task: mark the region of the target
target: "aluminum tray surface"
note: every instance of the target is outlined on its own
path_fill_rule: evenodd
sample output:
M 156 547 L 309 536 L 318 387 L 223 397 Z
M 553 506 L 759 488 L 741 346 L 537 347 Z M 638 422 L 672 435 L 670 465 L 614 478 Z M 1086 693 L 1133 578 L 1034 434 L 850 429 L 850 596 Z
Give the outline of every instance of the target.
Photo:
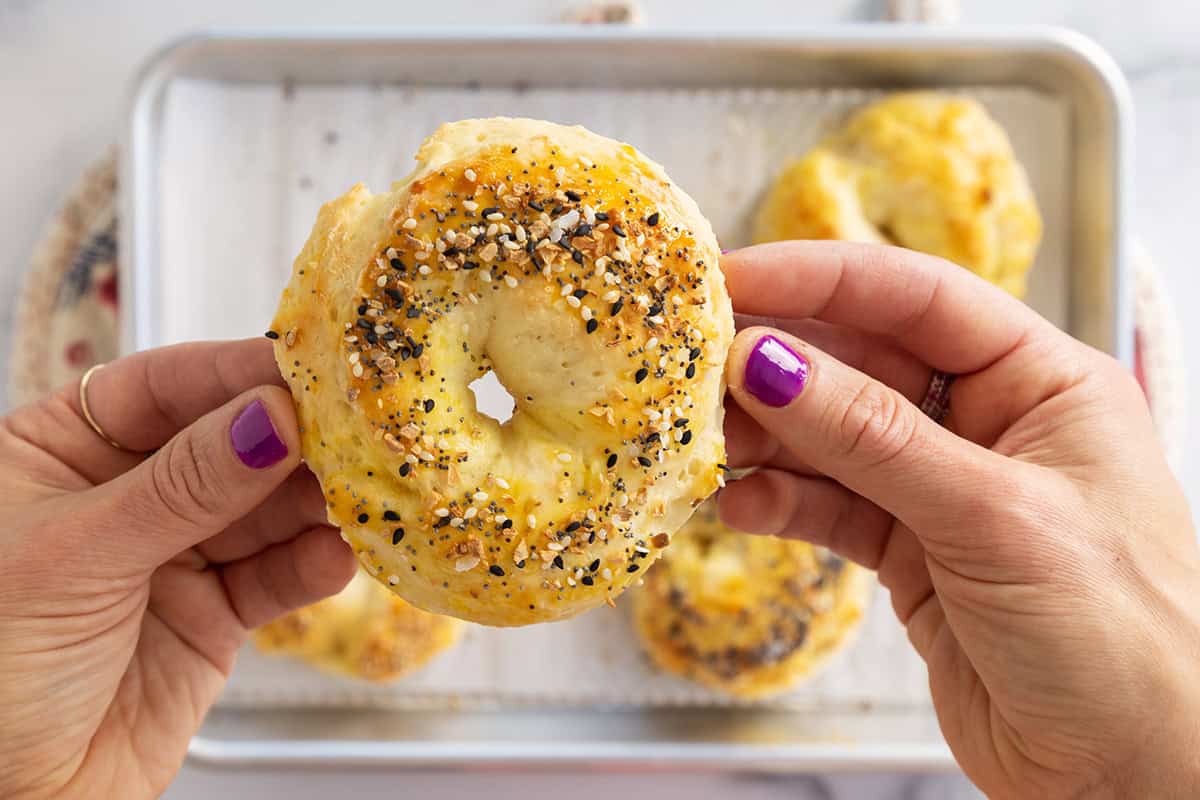
M 912 86 L 971 89 L 1008 128 L 1046 214 L 1047 232 L 1031 291 L 1031 304 L 1080 338 L 1127 359 L 1129 334 L 1124 285 L 1124 91 L 1106 59 L 1075 37 L 1053 32 L 939 32 L 842 28 L 783 35 L 721 37 L 606 31 L 429 32 L 387 36 L 212 35 L 185 40 L 164 52 L 145 71 L 134 98 L 125 178 L 126 296 L 135 300 L 122 326 L 126 348 L 261 332 L 319 204 L 361 179 L 377 190 L 407 172 L 416 143 L 441 120 L 505 112 L 575 122 L 631 142 L 665 163 L 675 180 L 697 197 L 726 245 L 744 244 L 746 218 L 781 158 L 800 152 L 849 109 L 884 90 Z M 193 757 L 224 761 L 295 760 L 560 764 L 564 761 L 775 769 L 945 767 L 951 764 L 926 699 L 923 673 L 880 594 L 858 645 L 841 655 L 818 680 L 767 708 L 723 707 L 720 698 L 646 669 L 621 613 L 516 631 L 472 630 L 466 644 L 396 689 L 369 689 L 312 674 L 298 665 L 246 654 L 223 700 L 193 744 Z M 585 692 L 555 680 L 598 636 L 606 645 L 588 667 Z M 521 654 L 547 649 L 557 655 L 530 667 Z

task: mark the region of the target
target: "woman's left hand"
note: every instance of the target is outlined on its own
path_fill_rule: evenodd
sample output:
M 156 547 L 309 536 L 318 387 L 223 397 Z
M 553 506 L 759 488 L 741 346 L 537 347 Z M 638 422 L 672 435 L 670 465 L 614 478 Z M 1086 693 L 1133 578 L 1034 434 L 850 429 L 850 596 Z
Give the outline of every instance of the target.
M 248 629 L 342 589 L 355 570 L 354 556 L 327 522 L 320 486 L 301 463 L 296 419 L 267 340 L 182 345 L 150 351 L 116 361 L 93 374 L 86 401 L 99 426 L 121 449 L 110 445 L 87 424 L 76 385 L 0 420 L 0 564 L 0 795 L 6 798 L 71 797 L 157 797 L 179 769 L 189 741 L 225 683 Z

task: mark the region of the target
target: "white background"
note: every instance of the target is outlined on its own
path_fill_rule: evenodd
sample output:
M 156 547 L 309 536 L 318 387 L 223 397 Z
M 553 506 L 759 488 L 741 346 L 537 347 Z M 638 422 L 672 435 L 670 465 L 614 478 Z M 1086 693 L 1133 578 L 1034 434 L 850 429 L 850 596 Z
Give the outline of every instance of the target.
M 412 3 L 399 0 L 345 0 L 319 3 L 296 0 L 246 0 L 86 2 L 82 0 L 0 0 L 0 283 L 0 386 L 5 384 L 16 292 L 42 225 L 81 172 L 118 139 L 125 112 L 124 102 L 132 74 L 149 53 L 179 34 L 207 27 L 259 27 L 395 26 L 456 23 L 499 24 L 555 21 L 574 3 L 530 0 L 476 3 L 459 0 Z M 1183 0 L 961 0 L 962 21 L 984 23 L 1041 23 L 1071 26 L 1097 39 L 1115 55 L 1130 79 L 1136 104 L 1136 230 L 1162 268 L 1180 316 L 1189 362 L 1190 396 L 1200 396 L 1200 316 L 1190 312 L 1200 299 L 1200 269 L 1194 268 L 1200 163 L 1200 3 Z M 960 778 L 909 776 L 843 776 L 839 778 L 766 778 L 720 779 L 703 775 L 503 775 L 373 772 L 340 775 L 314 772 L 217 772 L 188 766 L 167 796 L 179 800 L 253 797 L 324 798 L 341 794 L 431 798 L 568 796 L 576 800 L 606 796 L 678 798 L 962 798 L 975 796 Z M 884 11 L 882 0 L 721 0 L 646 0 L 643 4 L 650 25 L 723 29 L 879 19 Z M 1193 458 L 1185 461 L 1181 476 L 1194 504 L 1200 497 L 1200 469 Z M 1200 445 L 1200 426 L 1193 426 L 1184 445 L 1185 454 Z

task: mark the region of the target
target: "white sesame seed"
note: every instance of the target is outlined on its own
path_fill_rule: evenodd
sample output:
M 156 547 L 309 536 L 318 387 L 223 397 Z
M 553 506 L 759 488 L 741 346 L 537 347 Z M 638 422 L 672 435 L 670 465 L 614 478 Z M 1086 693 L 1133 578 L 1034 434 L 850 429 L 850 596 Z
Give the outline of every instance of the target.
M 514 276 L 510 275 L 505 275 L 504 280 L 507 285 L 511 288 L 515 288 L 518 284 L 517 280 Z
M 474 292 L 468 293 L 468 300 L 473 304 L 479 304 L 479 298 Z
M 661 325 L 665 322 L 663 316 L 659 315 L 648 316 L 646 320 L 655 325 Z
M 360 358 L 360 352 L 356 351 L 351 353 L 348 359 L 348 363 L 353 364 L 351 365 L 358 363 Z
M 376 279 L 376 285 L 379 287 L 383 287 L 387 285 L 388 279 L 387 275 L 381 275 Z
M 573 295 L 568 295 L 566 298 L 567 303 L 574 308 L 578 308 L 581 306 L 581 302 L 578 298 Z
M 593 319 L 593 314 L 590 308 L 584 305 L 581 309 L 581 314 L 582 318 L 586 321 Z
M 504 490 L 510 489 L 510 484 L 506 480 L 502 478 L 497 477 L 493 479 L 497 486 Z
M 563 285 L 560 292 L 561 295 L 564 296 L 571 294 L 574 288 L 572 284 L 568 283 Z
M 428 275 L 432 273 L 432 269 L 429 265 L 423 264 L 418 268 L 419 274 L 424 275 Z
M 528 527 L 532 528 L 536 527 L 537 523 L 537 518 L 531 514 L 527 516 L 526 520 Z
M 503 245 L 507 250 L 512 251 L 521 250 L 521 245 L 514 241 L 510 240 L 504 240 Z
M 584 204 L 582 207 L 584 220 L 585 220 L 587 224 L 591 225 L 595 223 L 595 211 L 589 204 Z
M 557 542 L 549 542 L 546 546 L 547 549 L 552 551 L 559 552 L 563 551 L 565 549 L 564 545 Z
M 655 348 L 660 343 L 657 337 L 652 336 L 647 341 L 645 347 L 646 350 L 650 350 Z
M 643 408 L 643 413 L 651 419 L 654 420 L 661 418 L 661 412 L 655 409 L 650 407 Z
M 508 519 L 507 515 L 499 514 L 494 517 L 494 521 L 498 524 L 503 525 Z
M 612 581 L 612 573 L 610 568 L 605 567 L 601 572 L 601 576 L 603 580 L 608 581 Z
M 504 219 L 503 213 L 499 212 L 494 212 L 487 215 L 485 219 L 492 222 L 497 222 Z
M 462 527 L 465 524 L 463 518 L 456 517 L 451 519 L 450 523 L 451 527 L 458 528 Z
M 352 372 L 355 377 L 362 377 L 364 370 L 362 364 L 358 363 L 353 364 Z
M 417 219 L 409 217 L 404 223 L 402 227 L 406 230 L 414 230 L 417 226 Z
M 573 459 L 572 455 L 566 452 L 562 452 L 557 455 L 558 460 L 563 463 L 570 463 Z
M 454 271 L 458 269 L 458 264 L 453 260 L 444 260 L 444 268 L 449 271 Z
M 392 259 L 397 257 L 398 253 L 394 247 L 388 247 L 385 254 L 388 259 Z
M 464 519 L 473 519 L 478 513 L 478 508 L 473 506 L 468 508 L 464 514 Z
M 428 259 L 430 253 L 426 251 L 420 251 L 414 254 L 415 260 L 419 261 L 423 261 Z
M 389 585 L 394 586 L 399 583 L 399 579 L 397 575 L 392 574 L 388 576 L 387 581 Z
M 478 502 L 485 502 L 489 499 L 489 495 L 485 492 L 481 491 L 476 491 L 472 496 L 473 499 Z
M 380 324 L 376 324 L 373 329 L 376 334 L 381 334 L 386 333 L 388 329 L 386 325 Z
M 494 238 L 497 234 L 499 229 L 497 224 L 493 221 L 487 228 L 485 232 L 485 236 L 489 238 Z
M 576 586 L 576 582 L 574 578 L 568 576 L 567 580 L 567 584 L 572 587 Z
M 681 442 L 684 435 L 685 428 L 679 428 L 675 429 L 674 438 L 676 442 Z
M 610 303 L 614 302 L 620 298 L 620 292 L 614 289 L 607 292 L 602 296 L 602 301 Z
M 639 247 L 643 246 L 645 242 L 645 238 L 644 234 L 639 234 L 636 238 L 636 245 Z
M 436 240 L 435 247 L 438 253 L 444 253 L 447 248 L 447 242 L 443 239 L 440 238 Z
M 477 211 L 479 207 L 478 203 L 472 200 L 465 200 L 463 203 L 463 208 L 467 211 L 472 212 Z
M 414 454 L 410 453 L 405 456 L 405 461 L 411 465 L 417 464 L 418 458 Z
M 486 270 L 482 270 L 479 272 L 479 276 L 482 281 L 489 284 L 492 280 L 492 276 L 490 271 Z
M 658 364 L 659 368 L 666 368 L 668 361 L 667 355 L 664 355 L 659 358 Z
M 477 175 L 473 169 L 468 168 L 464 171 L 464 175 L 467 179 L 469 181 L 473 183 L 477 180 Z
M 434 510 L 435 516 L 442 518 L 449 516 L 449 508 L 441 507 Z
M 626 507 L 629 502 L 629 497 L 627 493 L 623 492 L 619 492 L 614 498 L 616 502 L 619 507 Z
M 672 303 L 677 306 L 682 306 L 684 302 L 683 298 L 677 294 L 672 297 Z

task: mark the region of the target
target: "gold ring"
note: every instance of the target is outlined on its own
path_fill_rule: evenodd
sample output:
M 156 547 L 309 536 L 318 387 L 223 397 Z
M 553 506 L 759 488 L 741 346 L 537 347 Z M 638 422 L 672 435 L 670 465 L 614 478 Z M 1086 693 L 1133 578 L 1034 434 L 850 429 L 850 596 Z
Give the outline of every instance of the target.
M 107 434 L 101 427 L 93 415 L 89 407 L 87 389 L 92 376 L 105 365 L 97 363 L 86 371 L 80 382 L 79 395 L 80 404 L 84 418 L 95 433 L 116 450 L 127 451 L 127 449 Z

